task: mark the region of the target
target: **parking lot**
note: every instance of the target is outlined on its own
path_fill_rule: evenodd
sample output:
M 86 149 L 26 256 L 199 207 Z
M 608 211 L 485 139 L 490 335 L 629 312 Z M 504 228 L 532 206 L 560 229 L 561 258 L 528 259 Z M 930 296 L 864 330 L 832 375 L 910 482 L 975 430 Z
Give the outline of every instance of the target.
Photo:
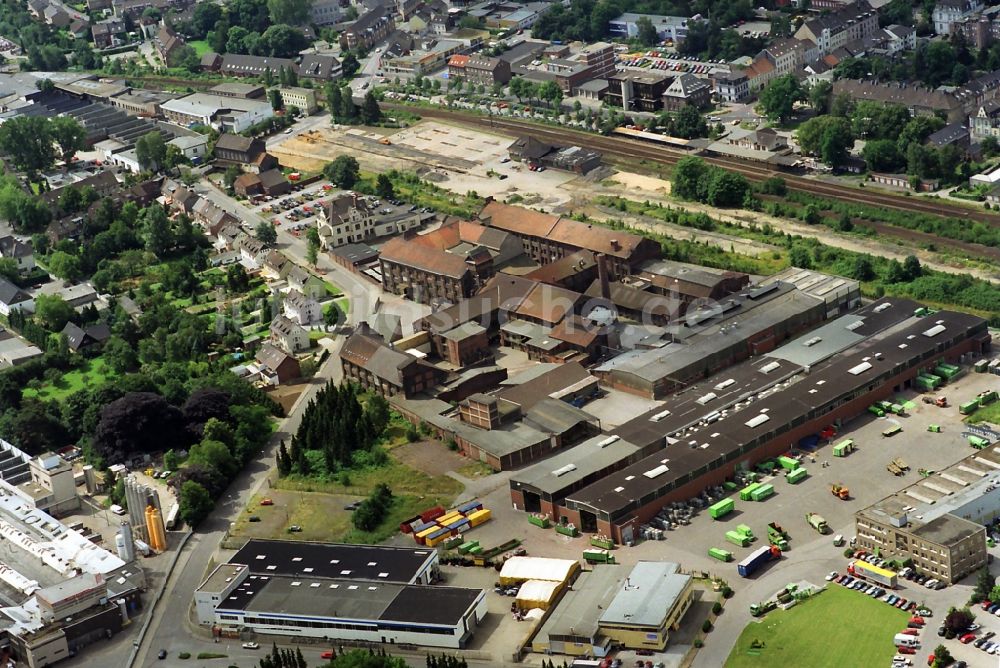
M 631 548 L 621 547 L 615 550 L 616 562 L 626 568 L 641 560 L 667 560 L 679 562 L 687 570 L 724 579 L 738 592 L 728 604 L 723 622 L 737 626 L 736 634 L 750 618 L 748 604 L 766 599 L 785 583 L 804 579 L 818 582 L 832 570 L 845 573 L 848 560 L 843 556 L 843 547 L 833 546 L 833 536 L 841 533 L 848 541 L 854 534 L 854 512 L 918 480 L 918 469 L 941 470 L 974 452 L 961 434 L 961 417 L 957 405 L 983 390 L 998 386 L 995 375 L 969 373 L 939 391 L 950 400 L 947 409 L 925 404 L 915 391 L 900 396 L 912 405 L 905 415 L 879 419 L 867 414 L 844 425 L 833 440 L 802 459 L 810 477 L 794 486 L 780 476 L 763 480 L 775 486 L 775 495 L 761 502 L 736 501 L 736 510 L 720 520 L 712 520 L 704 510 L 693 517 L 690 524 L 664 533 L 664 541 L 644 541 Z M 588 544 L 586 536 L 572 538 L 530 526 L 525 515 L 511 509 L 507 476 L 500 474 L 481 481 L 488 489 L 478 488 L 478 495 L 493 512 L 493 520 L 469 534 L 487 547 L 519 537 L 532 555 L 577 559 Z M 935 591 L 903 579 L 894 594 L 928 605 L 936 615 L 920 637 L 925 648 L 937 646 L 936 625 L 948 607 L 965 605 L 975 580 L 967 577 L 962 583 Z M 779 564 L 768 565 L 750 579 L 740 578 L 734 565 L 766 540 L 767 522 L 779 523 L 790 534 L 790 548 Z M 726 541 L 723 535 L 738 524 L 748 524 L 759 538 L 749 547 L 741 548 Z M 949 640 L 955 656 L 982 666 L 982 651 Z M 807 512 L 822 514 L 833 531 L 820 536 L 804 519 Z M 853 439 L 859 448 L 845 458 L 832 457 L 832 444 L 846 438 Z M 720 547 L 734 553 L 734 562 L 722 563 L 706 555 L 709 547 Z M 911 470 L 900 477 L 892 474 L 885 467 L 894 458 L 903 458 Z M 833 482 L 850 488 L 850 500 L 842 500 L 830 493 Z M 881 435 L 892 419 L 898 421 L 903 432 L 887 439 Z M 1000 631 L 1000 618 L 990 616 L 982 626 Z M 702 653 L 714 648 L 722 662 L 729 650 L 707 645 Z M 927 432 L 930 423 L 942 426 L 942 433 Z

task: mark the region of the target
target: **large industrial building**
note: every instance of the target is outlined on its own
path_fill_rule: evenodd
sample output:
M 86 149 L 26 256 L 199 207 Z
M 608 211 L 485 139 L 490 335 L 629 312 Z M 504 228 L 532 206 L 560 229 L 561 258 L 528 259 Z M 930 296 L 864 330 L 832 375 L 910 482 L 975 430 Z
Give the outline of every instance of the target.
M 909 387 L 919 371 L 942 360 L 954 361 L 967 352 L 981 353 L 990 344 L 985 320 L 974 315 L 943 311 L 922 317 L 915 316 L 916 302 L 885 298 L 804 335 L 771 352 L 690 385 L 686 391 L 610 432 L 638 448 L 656 448 L 650 455 L 580 489 L 569 492 L 557 505 L 541 501 L 559 487 L 530 486 L 537 476 L 515 476 L 511 481 L 512 504 L 532 512 L 552 512 L 556 521 L 574 524 L 585 532 L 602 532 L 623 544 L 637 539 L 639 528 L 671 501 L 687 499 L 732 477 L 736 471 L 785 452 L 832 425 L 837 427 L 863 413 L 868 405 Z
M 627 575 L 614 568 L 602 568 L 583 573 L 542 625 L 532 642 L 534 652 L 604 657 L 614 648 L 662 651 L 669 642 L 670 633 L 678 628 L 692 601 L 692 577 L 681 573 L 677 563 L 640 561 Z
M 251 539 L 228 562 L 217 567 L 194 594 L 198 622 L 220 633 L 256 633 L 341 640 L 357 640 L 454 648 L 464 648 L 487 612 L 484 590 L 430 585 L 437 578 L 437 550 Z
M 116 634 L 141 605 L 140 594 L 145 588 L 144 574 L 139 566 L 103 549 L 76 531 L 69 529 L 49 514 L 26 502 L 23 486 L 0 480 L 0 536 L 5 546 L 0 566 L 0 655 L 31 668 L 42 668 L 74 655 L 85 646 Z M 131 542 L 131 534 L 126 525 L 121 531 Z M 41 469 L 52 470 L 59 468 L 51 462 Z M 122 551 L 134 558 L 134 551 Z

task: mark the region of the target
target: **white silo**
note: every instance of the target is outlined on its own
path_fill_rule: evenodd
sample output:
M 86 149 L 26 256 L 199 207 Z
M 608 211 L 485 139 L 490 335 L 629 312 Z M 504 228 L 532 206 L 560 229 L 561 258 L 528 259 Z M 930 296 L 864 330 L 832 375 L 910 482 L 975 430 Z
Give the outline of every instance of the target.
M 128 564 L 135 560 L 134 536 L 131 527 L 127 521 L 123 521 L 116 537 L 116 545 L 118 552 L 118 556 Z
M 97 494 L 97 488 L 96 471 L 92 465 L 85 465 L 83 468 L 85 487 L 87 494 L 92 495 Z

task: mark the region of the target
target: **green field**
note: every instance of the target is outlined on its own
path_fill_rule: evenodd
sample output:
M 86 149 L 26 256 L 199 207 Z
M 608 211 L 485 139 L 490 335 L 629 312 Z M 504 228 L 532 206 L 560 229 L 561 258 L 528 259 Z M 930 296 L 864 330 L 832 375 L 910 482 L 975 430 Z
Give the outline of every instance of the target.
M 769 612 L 760 622 L 751 623 L 744 629 L 726 663 L 726 668 L 755 668 L 779 666 L 821 668 L 836 668 L 889 665 L 895 652 L 892 637 L 905 627 L 909 615 L 882 602 L 834 584 L 826 591 L 786 611 Z M 760 649 L 753 649 L 751 645 L 756 640 L 764 644 Z M 925 648 L 929 653 L 933 648 Z
M 57 385 L 46 383 L 39 389 L 25 388 L 21 394 L 25 397 L 35 397 L 47 400 L 55 399 L 60 401 L 76 391 L 86 387 L 96 387 L 102 385 L 108 378 L 109 371 L 103 359 L 99 357 L 85 362 L 79 369 L 64 374 Z
M 972 414 L 965 419 L 965 423 L 976 424 L 983 422 L 988 422 L 994 424 L 1000 424 L 1000 402 L 995 402 L 984 407 L 979 408 Z
M 195 40 L 193 41 L 188 41 L 187 44 L 193 48 L 198 56 L 200 57 L 207 53 L 212 51 L 211 47 L 206 41 L 202 40 Z

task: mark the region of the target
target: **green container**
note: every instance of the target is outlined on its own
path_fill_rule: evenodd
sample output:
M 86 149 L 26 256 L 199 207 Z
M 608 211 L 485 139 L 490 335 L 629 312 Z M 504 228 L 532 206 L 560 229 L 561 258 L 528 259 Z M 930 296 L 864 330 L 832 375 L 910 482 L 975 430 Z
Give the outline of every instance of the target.
M 741 547 L 745 547 L 749 546 L 750 542 L 749 538 L 737 531 L 727 531 L 725 535 L 725 539 L 730 542 Z
M 726 491 L 729 492 L 735 491 L 738 489 L 738 485 L 735 482 L 726 480 L 723 485 Z
M 976 373 L 983 373 L 987 371 L 988 367 L 989 361 L 984 359 L 985 360 L 979 360 L 974 363 L 973 368 Z
M 478 545 L 469 550 L 469 554 L 475 555 L 479 555 L 483 552 L 483 548 Z
M 884 411 L 889 412 L 891 409 L 892 403 L 886 400 L 881 400 L 876 402 L 875 401 L 875 405 L 882 409 Z
M 776 462 L 772 460 L 768 460 L 757 464 L 755 468 L 762 473 L 768 474 L 772 473 L 777 466 Z
M 727 498 L 716 503 L 709 507 L 709 514 L 714 519 L 718 519 L 733 511 L 735 506 L 735 502 L 732 498 Z
M 799 467 L 799 462 L 792 458 L 784 456 L 779 456 L 778 461 L 779 465 L 784 469 L 788 471 L 792 471 Z
M 557 533 L 571 537 L 575 537 L 579 535 L 579 530 L 575 526 L 563 525 L 557 525 L 555 529 Z
M 584 550 L 582 555 L 584 560 L 590 563 L 604 563 L 611 564 L 615 563 L 615 556 L 603 549 L 595 549 L 593 550 Z
M 751 500 L 751 496 L 754 491 L 762 485 L 756 482 L 749 485 L 741 490 L 739 495 L 741 500 L 747 501 Z
M 460 554 L 466 554 L 471 552 L 471 550 L 479 546 L 479 540 L 471 541 L 459 545 L 458 550 Z
M 445 549 L 453 549 L 463 544 L 463 539 L 461 535 L 457 536 L 454 536 L 444 541 L 443 545 Z
M 998 395 L 997 391 L 989 391 L 982 393 L 979 397 L 979 405 L 984 406 L 988 405 L 997 401 Z
M 550 527 L 550 520 L 546 517 L 540 517 L 533 515 L 528 515 L 529 523 L 541 528 L 546 529 Z
M 754 533 L 750 527 L 744 524 L 738 524 L 735 530 L 745 536 L 752 541 L 756 538 L 755 537 Z
M 708 555 L 711 557 L 724 562 L 728 562 L 732 560 L 733 556 L 731 552 L 718 548 L 713 547 L 708 549 Z
M 786 476 L 786 480 L 791 484 L 797 484 L 809 476 L 805 468 L 799 468 L 790 473 Z
M 979 407 L 979 403 L 978 399 L 960 404 L 959 409 L 961 414 L 966 415 L 972 414 Z
M 885 411 L 876 405 L 872 405 L 867 408 L 868 412 L 878 417 L 884 417 Z
M 614 541 L 609 538 L 599 538 L 596 536 L 592 536 L 590 539 L 590 544 L 595 547 L 604 548 L 602 549 L 609 550 L 614 549 L 615 545 Z
M 773 485 L 767 484 L 755 489 L 751 495 L 752 501 L 762 501 L 768 498 L 774 494 L 774 490 Z
M 890 411 L 894 414 L 898 415 L 902 415 L 905 410 L 903 405 L 894 403 L 890 407 Z

